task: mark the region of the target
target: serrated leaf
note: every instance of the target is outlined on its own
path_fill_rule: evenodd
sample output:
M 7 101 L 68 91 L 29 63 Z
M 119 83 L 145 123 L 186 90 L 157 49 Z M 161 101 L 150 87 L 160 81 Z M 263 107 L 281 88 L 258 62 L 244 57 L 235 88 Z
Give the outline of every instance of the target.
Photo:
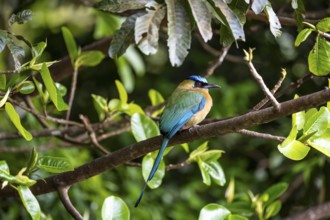
M 211 13 L 208 9 L 204 2 L 200 0 L 188 0 L 191 10 L 198 28 L 200 33 L 204 40 L 206 42 L 211 39 L 213 34 L 212 31 L 211 22 L 212 16 L 211 18 Z
M 318 76 L 324 76 L 329 74 L 330 72 L 330 61 L 329 63 L 330 57 L 330 43 L 327 41 L 322 37 L 318 36 L 316 40 L 315 44 L 313 48 L 310 52 L 308 57 L 308 61 L 309 69 L 312 73 Z
M 183 0 L 165 0 L 167 7 L 168 31 L 168 40 L 167 44 L 169 48 L 169 56 L 172 66 L 180 66 L 183 62 L 188 53 L 188 49 L 190 48 L 191 40 L 191 26 L 189 16 L 185 8 Z
M 112 58 L 118 57 L 122 55 L 133 41 L 134 39 L 134 35 L 135 23 L 137 18 L 143 14 L 141 13 L 136 13 L 126 18 L 126 19 L 122 24 L 119 30 L 117 30 L 113 37 L 108 51 L 108 55 Z
M 138 113 L 134 114 L 133 114 L 131 118 L 131 127 L 133 135 L 136 141 L 139 142 L 146 139 L 160 135 L 159 129 L 156 123 L 151 119 L 148 116 Z
M 159 166 L 156 171 L 152 179 L 147 183 L 150 188 L 153 189 L 157 188 L 160 186 L 165 175 L 165 163 L 163 159 L 162 159 L 159 164 Z M 155 157 L 153 157 L 151 153 L 150 153 L 145 156 L 144 157 L 142 161 L 142 172 L 144 180 L 147 181 L 153 165 L 155 161 Z M 154 153 L 158 153 L 158 150 L 157 152 Z
M 115 196 L 108 196 L 104 201 L 102 207 L 102 220 L 129 220 L 130 218 L 130 212 L 127 206 L 124 201 L 120 198 Z
M 17 187 L 17 190 L 21 199 L 22 202 L 25 208 L 28 212 L 33 220 L 39 220 L 41 215 L 41 210 L 39 204 L 37 200 L 28 187 L 20 185 L 20 186 Z
M 8 42 L 7 45 L 8 49 L 9 49 L 14 61 L 15 66 L 15 70 L 17 70 L 18 71 L 21 67 L 21 63 L 20 59 L 24 57 L 25 56 L 25 52 L 23 48 L 20 46 L 18 46 L 12 43 L 13 42 Z
M 76 43 L 74 38 L 72 34 L 68 28 L 64 27 L 61 28 L 63 36 L 66 46 L 66 47 L 68 51 L 72 66 L 74 63 L 74 62 L 78 56 L 78 51 Z
M 159 4 L 156 2 L 151 2 L 146 6 L 150 8 L 147 10 L 147 14 L 141 16 L 136 19 L 135 28 L 135 42 L 143 53 L 147 55 L 156 53 L 158 48 L 159 32 L 160 25 L 165 16 L 166 12 L 164 5 Z
M 51 77 L 49 70 L 45 63 L 43 63 L 40 73 L 43 81 L 51 99 L 55 106 L 58 111 L 61 111 L 69 109 L 69 107 L 64 101 L 61 95 L 59 90 L 57 89 L 53 80 Z
M 329 32 L 330 30 L 330 17 L 326 17 L 328 18 L 324 18 L 319 21 L 316 26 L 317 29 L 323 32 Z
M 103 0 L 98 3 L 97 8 L 101 10 L 116 13 L 120 13 L 129 10 L 135 10 L 144 8 L 147 3 L 151 1 L 149 0 L 133 0 L 135 1 L 127 0 Z
M 311 137 L 307 142 L 310 146 L 324 154 L 329 157 L 330 157 L 330 128 L 328 128 L 322 135 L 318 136 Z
M 68 171 L 72 171 L 74 169 L 69 160 L 65 158 L 60 157 L 44 156 L 39 158 L 37 163 L 36 166 L 37 167 L 47 172 L 54 173 L 60 173 Z
M 245 34 L 243 29 L 243 25 L 238 18 L 226 3 L 221 0 L 213 0 L 215 7 L 218 8 L 217 13 L 220 17 L 222 21 L 230 30 L 235 40 L 240 40 L 245 41 Z
M 86 66 L 91 67 L 98 65 L 104 58 L 105 57 L 103 53 L 100 51 L 85 51 L 78 55 L 78 56 L 74 64 L 76 68 L 78 68 L 82 66 Z
M 212 203 L 205 206 L 201 209 L 200 214 L 198 220 L 225 220 L 230 213 L 230 211 L 226 208 L 223 206 L 216 204 L 215 204 Z
M 251 7 L 255 14 L 260 14 L 264 9 L 268 2 L 268 0 L 255 0 L 252 2 L 252 6 Z
M 297 131 L 296 127 L 293 127 L 290 132 L 289 136 L 280 144 L 278 146 L 278 150 L 285 156 L 290 159 L 295 160 L 300 160 L 304 158 L 308 153 L 310 149 L 311 148 L 307 146 L 299 141 L 296 140 L 297 132 Z
M 31 20 L 32 20 L 32 11 L 28 9 L 17 13 L 18 14 L 12 14 L 10 18 L 9 19 L 8 24 L 9 22 L 9 26 L 13 25 L 14 23 L 23 24 Z
M 32 135 L 22 126 L 20 118 L 18 114 L 15 110 L 11 103 L 7 102 L 6 101 L 5 110 L 6 112 L 11 121 L 24 138 L 28 141 L 32 140 Z
M 270 22 L 270 27 L 271 33 L 272 33 L 274 37 L 279 37 L 281 34 L 282 33 L 280 29 L 281 29 L 281 24 L 271 5 L 269 2 L 265 7 L 264 10 L 268 18 L 269 24 Z
M 126 90 L 124 86 L 119 80 L 115 80 L 115 85 L 116 83 L 117 90 L 119 94 L 119 97 L 121 101 L 123 104 L 127 103 L 128 99 L 128 96 Z
M 308 38 L 308 36 L 312 33 L 313 29 L 309 28 L 304 28 L 306 29 L 301 30 L 296 38 L 295 42 L 295 46 L 297 47 Z

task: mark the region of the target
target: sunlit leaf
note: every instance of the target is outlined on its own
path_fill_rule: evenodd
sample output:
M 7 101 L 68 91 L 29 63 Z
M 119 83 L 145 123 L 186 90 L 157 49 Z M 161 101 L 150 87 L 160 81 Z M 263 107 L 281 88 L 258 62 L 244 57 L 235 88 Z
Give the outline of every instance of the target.
M 303 129 L 305 122 L 305 111 L 302 111 L 294 113 L 292 115 L 292 125 L 293 129 L 295 126 L 298 131 L 302 129 Z M 295 95 L 294 99 L 296 99 L 300 96 Z
M 64 101 L 61 95 L 59 90 L 57 89 L 53 80 L 51 77 L 50 73 L 46 64 L 43 64 L 40 73 L 46 88 L 50 96 L 50 98 L 54 104 L 58 111 L 60 111 L 67 110 L 69 107 Z
M 233 201 L 235 194 L 235 179 L 233 178 L 231 178 L 225 193 L 225 196 L 227 203 L 231 203 Z
M 160 186 L 165 175 L 165 165 L 164 160 L 161 160 L 159 164 L 159 166 L 152 179 L 147 183 L 150 188 L 154 189 L 159 187 Z M 142 161 L 142 172 L 144 180 L 147 181 L 148 178 L 153 165 L 155 161 L 155 157 L 153 157 L 151 153 L 150 153 L 145 156 L 144 157 Z
M 198 220 L 225 220 L 226 218 L 230 213 L 230 211 L 226 208 L 223 206 L 216 204 L 211 203 L 203 207 L 200 213 Z
M 309 28 L 304 28 L 306 29 L 301 30 L 296 38 L 295 42 L 295 46 L 297 47 L 308 38 L 308 36 L 312 33 L 313 29 Z
M 319 21 L 316 26 L 317 29 L 323 32 L 329 32 L 330 30 L 330 17 L 326 17 L 328 18 L 324 18 Z
M 235 214 L 229 214 L 226 220 L 249 220 L 249 219 L 243 216 Z
M 94 107 L 98 114 L 99 118 L 99 120 L 103 120 L 105 116 L 106 112 L 108 112 L 108 108 L 107 101 L 104 97 L 93 94 L 92 93 L 93 103 Z
M 155 106 L 160 104 L 164 102 L 164 98 L 163 97 L 157 90 L 151 89 L 148 91 L 148 95 L 151 102 L 152 106 Z
M 325 132 L 327 128 L 330 121 L 330 115 L 329 111 L 326 107 L 322 106 L 319 111 L 308 118 L 306 116 L 306 121 L 304 127 L 304 135 L 308 134 L 315 133 L 315 137 L 316 136 L 320 135 Z
M 12 14 L 11 17 L 10 17 L 8 22 L 10 26 L 14 24 L 14 23 L 23 24 L 31 20 L 32 20 L 32 11 L 28 9 L 17 13 L 18 14 Z
M 307 143 L 312 147 L 317 150 L 329 157 L 330 157 L 330 128 L 329 128 L 320 136 L 313 136 L 312 138 L 308 139 Z
M 7 101 L 11 90 L 10 89 L 9 87 L 8 89 L 4 96 L 1 98 L 0 103 L 0 108 L 4 106 Z
M 39 158 L 36 167 L 37 167 L 47 172 L 54 173 L 60 173 L 73 170 L 73 167 L 68 159 L 60 157 L 44 156 Z
M 100 10 L 107 11 L 115 13 L 120 13 L 129 10 L 134 10 L 144 8 L 147 3 L 151 1 L 149 0 L 133 0 L 135 1 L 127 0 L 101 0 L 96 7 L 100 9 Z
M 160 25 L 165 16 L 166 12 L 164 5 L 159 4 L 155 2 L 150 2 L 147 6 L 147 14 L 141 16 L 136 19 L 135 28 L 135 41 L 138 46 L 143 53 L 147 55 L 156 53 L 158 48 L 159 32 Z
M 260 14 L 264 9 L 268 2 L 268 0 L 255 0 L 252 2 L 252 6 L 251 7 L 255 14 Z
M 125 88 L 123 84 L 118 80 L 115 80 L 115 85 L 116 83 L 117 90 L 119 94 L 119 97 L 122 103 L 127 103 L 128 99 L 127 93 Z
M 133 135 L 136 141 L 139 142 L 146 139 L 160 135 L 159 129 L 156 123 L 151 119 L 147 116 L 142 114 L 136 113 L 137 114 L 133 114 L 131 118 L 131 127 Z
M 75 60 L 78 56 L 78 51 L 76 43 L 72 34 L 68 28 L 64 27 L 61 28 L 63 36 L 66 46 L 66 47 L 68 51 L 71 62 L 72 66 L 73 65 Z
M 30 93 L 34 92 L 35 88 L 34 83 L 31 81 L 24 81 L 19 87 L 19 89 L 18 87 L 20 93 L 23 94 L 32 94 Z
M 202 161 L 200 164 L 203 168 L 212 178 L 214 182 L 218 185 L 222 186 L 226 183 L 226 179 L 222 168 L 220 164 L 216 161 Z
M 15 110 L 11 103 L 7 102 L 6 102 L 5 106 L 5 110 L 7 114 L 11 121 L 23 137 L 28 141 L 32 140 L 32 135 L 22 126 L 20 118 L 18 114 Z
M 78 56 L 75 62 L 75 66 L 78 68 L 82 66 L 88 66 L 90 67 L 98 65 L 104 58 L 105 57 L 103 53 L 100 51 L 85 51 L 78 55 Z
M 115 196 L 110 196 L 105 199 L 103 204 L 102 207 L 102 220 L 129 220 L 130 218 L 130 212 L 127 206 L 124 201 L 120 198 Z
M 37 200 L 30 190 L 27 186 L 18 186 L 17 189 L 18 192 L 22 202 L 25 208 L 28 212 L 33 220 L 39 220 L 41 215 L 41 210 L 39 204 Z
M 5 172 L 9 174 L 10 172 L 9 167 L 6 161 L 2 160 L 0 160 L 0 171 Z
M 188 49 L 190 48 L 191 40 L 191 26 L 189 16 L 184 5 L 183 0 L 165 0 L 167 7 L 168 31 L 168 39 L 167 44 L 169 48 L 169 56 L 172 66 L 180 66 L 183 62 L 188 53 Z
M 191 10 L 198 28 L 200 33 L 204 40 L 206 42 L 211 39 L 213 34 L 212 31 L 211 23 L 212 15 L 203 1 L 199 0 L 188 0 Z
M 330 57 L 330 43 L 322 37 L 318 36 L 316 40 L 315 44 L 313 48 L 310 52 L 308 58 L 308 62 L 309 70 L 314 74 L 318 76 L 324 76 L 329 74 L 330 72 L 330 61 L 329 63 Z
M 282 33 L 280 29 L 281 29 L 281 24 L 271 5 L 268 1 L 268 4 L 266 5 L 264 10 L 268 18 L 269 24 L 270 22 L 270 28 L 271 32 L 275 37 L 279 37 L 281 34 Z

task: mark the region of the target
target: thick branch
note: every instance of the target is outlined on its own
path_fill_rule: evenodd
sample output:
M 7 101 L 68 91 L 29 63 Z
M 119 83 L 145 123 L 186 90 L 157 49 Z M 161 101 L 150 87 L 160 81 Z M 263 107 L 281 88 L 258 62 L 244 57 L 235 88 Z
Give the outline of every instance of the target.
M 292 100 L 281 103 L 281 107 L 279 111 L 277 111 L 272 107 L 267 108 L 257 111 L 252 112 L 239 116 L 214 122 L 181 132 L 170 141 L 170 145 L 173 145 L 188 142 L 200 139 L 204 139 L 226 134 L 254 126 L 267 123 L 303 110 L 318 106 L 325 103 L 330 100 L 330 89 L 327 89 L 314 93 Z M 48 193 L 56 190 L 58 186 L 72 185 L 73 184 L 82 181 L 123 164 L 126 162 L 133 160 L 159 148 L 162 141 L 162 137 L 158 136 L 129 146 L 94 160 L 77 168 L 73 171 L 63 173 L 53 176 L 51 176 L 43 180 L 38 180 L 37 184 L 31 187 L 32 192 L 36 195 Z M 6 188 L 0 191 L 0 197 L 13 196 L 15 195 L 15 191 L 7 186 Z M 216 104 L 213 108 L 217 108 Z
M 328 202 L 315 206 L 303 211 L 293 215 L 286 218 L 283 219 L 285 220 L 317 220 L 324 219 L 330 216 L 330 203 L 328 200 Z

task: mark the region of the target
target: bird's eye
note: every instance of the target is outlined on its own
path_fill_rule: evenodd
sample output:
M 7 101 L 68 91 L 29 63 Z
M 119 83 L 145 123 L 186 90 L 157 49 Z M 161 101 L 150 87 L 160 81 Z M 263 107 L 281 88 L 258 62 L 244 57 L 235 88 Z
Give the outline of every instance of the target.
M 194 87 L 202 87 L 203 83 L 199 81 L 196 81 Z

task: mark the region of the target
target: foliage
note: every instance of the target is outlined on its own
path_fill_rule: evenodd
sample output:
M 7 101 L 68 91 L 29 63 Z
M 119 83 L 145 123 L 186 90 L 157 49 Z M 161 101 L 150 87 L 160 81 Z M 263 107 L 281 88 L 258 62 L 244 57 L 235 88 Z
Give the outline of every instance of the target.
M 219 46 L 230 50 L 219 70 L 209 74 L 208 81 L 222 85 L 221 92 L 210 92 L 214 100 L 209 123 L 224 117 L 234 117 L 252 111 L 252 106 L 265 97 L 257 85 L 247 73 L 242 57 L 242 47 L 257 47 L 256 53 L 248 60 L 255 63 L 266 85 L 276 84 L 280 68 L 286 67 L 288 72 L 280 92 L 272 91 L 277 95 L 284 94 L 280 100 L 291 100 L 294 94 L 286 94 L 285 83 L 290 84 L 291 91 L 302 96 L 325 87 L 325 78 L 330 72 L 329 60 L 330 18 L 321 16 L 319 20 L 306 19 L 306 10 L 320 10 L 320 6 L 301 0 L 291 0 L 291 7 L 286 4 L 284 15 L 294 13 L 293 18 L 285 19 L 278 12 L 284 3 L 274 1 L 260 0 L 251 1 L 247 0 L 166 0 L 162 1 L 144 0 L 133 1 L 123 0 L 101 0 L 92 7 L 85 1 L 72 3 L 31 1 L 31 10 L 24 5 L 6 5 L 0 9 L 10 7 L 15 14 L 0 13 L 0 176 L 1 190 L 5 192 L 12 190 L 20 196 L 21 206 L 14 200 L 2 198 L 0 219 L 68 219 L 70 214 L 63 209 L 57 194 L 35 196 L 33 186 L 52 176 L 80 172 L 78 184 L 71 185 L 70 196 L 73 205 L 87 219 L 197 219 L 220 219 L 231 220 L 260 219 L 281 219 L 296 211 L 297 206 L 314 206 L 330 199 L 326 189 L 328 178 L 325 171 L 329 165 L 330 149 L 330 101 L 323 100 L 324 105 L 293 113 L 290 119 L 284 117 L 268 124 L 252 127 L 255 131 L 275 135 L 269 140 L 257 136 L 249 138 L 235 133 L 208 140 L 200 140 L 198 128 L 193 130 L 196 137 L 192 137 L 190 131 L 185 132 L 193 142 L 168 147 L 153 179 L 148 182 L 149 189 L 139 210 L 132 208 L 142 185 L 147 178 L 157 155 L 157 151 L 148 153 L 139 161 L 123 161 L 118 165 L 102 164 L 112 170 L 82 182 L 92 171 L 104 169 L 95 165 L 103 158 L 124 150 L 129 155 L 137 155 L 133 143 L 140 142 L 146 145 L 140 150 L 147 153 L 148 145 L 156 146 L 156 137 L 161 135 L 157 123 L 170 92 L 188 74 L 199 74 L 217 66 L 223 57 L 222 51 L 218 51 Z M 313 81 L 307 82 L 303 74 L 309 70 L 314 75 Z M 76 73 L 77 79 L 63 80 L 64 76 Z M 293 182 L 298 184 L 296 189 L 287 190 Z M 99 159 L 101 152 L 109 154 Z M 175 72 L 172 66 L 181 66 Z M 56 180 L 44 184 L 57 184 Z M 23 205 L 27 213 L 20 212 Z M 229 48 L 234 41 L 237 47 Z M 19 152 L 31 152 L 29 156 Z M 119 157 L 112 162 L 123 160 Z

